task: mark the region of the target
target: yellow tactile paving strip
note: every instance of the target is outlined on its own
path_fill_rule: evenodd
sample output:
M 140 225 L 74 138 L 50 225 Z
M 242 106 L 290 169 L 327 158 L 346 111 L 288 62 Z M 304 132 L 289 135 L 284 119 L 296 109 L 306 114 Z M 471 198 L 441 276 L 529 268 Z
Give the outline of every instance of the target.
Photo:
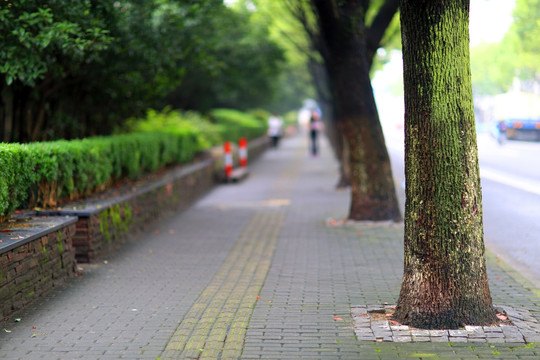
M 248 325 L 254 308 L 270 267 L 286 211 L 282 206 L 288 206 L 300 173 L 302 152 L 297 149 L 294 154 L 296 161 L 289 163 L 269 189 L 267 203 L 278 205 L 271 210 L 263 207 L 256 210 L 252 218 L 238 239 L 216 275 L 188 312 L 176 330 L 160 359 L 237 359 L 241 356 Z
M 284 211 L 256 213 L 235 244 L 229 255 L 212 281 L 196 301 L 179 326 L 160 359 L 237 359 L 241 354 L 245 335 L 250 318 L 258 296 L 267 274 L 277 242 L 279 233 L 284 217 Z

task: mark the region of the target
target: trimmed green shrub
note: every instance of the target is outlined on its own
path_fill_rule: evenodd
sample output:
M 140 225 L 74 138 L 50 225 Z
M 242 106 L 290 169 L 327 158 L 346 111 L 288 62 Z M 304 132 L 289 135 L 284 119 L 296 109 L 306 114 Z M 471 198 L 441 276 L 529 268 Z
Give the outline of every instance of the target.
M 189 161 L 201 147 L 195 136 L 189 131 L 180 131 L 174 134 L 153 132 L 128 134 L 108 137 L 99 137 L 69 141 L 40 142 L 27 145 L 13 144 L 0 144 L 0 216 L 2 220 L 24 203 L 30 207 L 47 207 L 56 206 L 61 198 L 75 199 L 95 191 L 104 189 L 115 181 L 124 178 L 134 179 L 146 173 L 153 172 L 164 166 Z
M 0 144 L 0 222 L 4 221 L 8 215 L 21 206 L 46 208 L 56 206 L 61 199 L 75 199 L 103 189 L 123 178 L 133 179 L 166 166 L 191 161 L 197 152 L 221 143 L 223 139 L 235 141 L 244 136 L 249 139 L 265 134 L 266 123 L 251 115 L 228 109 L 220 109 L 212 111 L 212 117 L 216 123 L 212 123 L 196 113 L 182 113 L 167 109 L 161 112 L 150 110 L 145 119 L 130 120 L 126 129 L 135 132 L 105 137 L 96 137 L 79 140 L 31 143 L 27 145 L 15 144 Z
M 222 138 L 228 141 L 236 142 L 241 138 L 253 139 L 262 136 L 266 133 L 267 123 L 250 114 L 231 109 L 214 109 L 209 114 L 213 123 L 217 124 Z
M 124 132 L 156 132 L 173 134 L 181 136 L 183 140 L 188 139 L 185 143 L 176 144 L 177 146 L 184 147 L 184 150 L 189 150 L 194 146 L 203 148 L 207 148 L 217 145 L 222 141 L 217 127 L 199 114 L 195 112 L 181 112 L 177 110 L 172 110 L 168 107 L 161 112 L 151 109 L 147 111 L 146 118 L 140 119 L 129 119 L 122 130 Z M 166 157 L 169 149 L 164 149 Z
M 28 146 L 17 144 L 4 144 L 0 143 L 0 222 L 4 221 L 6 216 L 19 207 L 26 199 L 27 195 L 27 191 L 33 179 L 33 173 L 27 170 L 34 168 L 34 159 L 30 156 Z
M 249 114 L 253 116 L 262 124 L 267 124 L 268 122 L 268 120 L 272 115 L 273 114 L 268 111 L 263 109 L 252 109 L 248 111 Z

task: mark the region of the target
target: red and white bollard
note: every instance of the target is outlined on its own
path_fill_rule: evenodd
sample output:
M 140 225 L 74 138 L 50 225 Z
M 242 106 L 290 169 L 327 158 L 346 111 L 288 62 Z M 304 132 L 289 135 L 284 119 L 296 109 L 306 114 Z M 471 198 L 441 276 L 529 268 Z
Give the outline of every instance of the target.
M 242 167 L 247 167 L 247 162 L 248 164 L 247 157 L 248 153 L 247 152 L 247 141 L 245 138 L 241 138 L 239 141 L 239 165 Z
M 226 142 L 224 143 L 225 163 L 225 172 L 226 178 L 230 178 L 232 174 L 233 168 L 233 160 L 230 142 Z

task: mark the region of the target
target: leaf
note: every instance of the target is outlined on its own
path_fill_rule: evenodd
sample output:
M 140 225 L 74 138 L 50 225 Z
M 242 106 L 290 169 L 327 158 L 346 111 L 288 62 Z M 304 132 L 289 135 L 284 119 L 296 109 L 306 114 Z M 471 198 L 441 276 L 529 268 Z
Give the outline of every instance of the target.
M 4 328 L 4 330 L 6 333 L 10 333 L 13 331 L 9 330 L 8 330 Z
M 333 318 L 334 321 L 343 321 L 343 319 L 334 315 Z
M 508 320 L 508 317 L 506 315 L 499 313 L 496 314 L 496 315 L 499 319 L 503 321 Z

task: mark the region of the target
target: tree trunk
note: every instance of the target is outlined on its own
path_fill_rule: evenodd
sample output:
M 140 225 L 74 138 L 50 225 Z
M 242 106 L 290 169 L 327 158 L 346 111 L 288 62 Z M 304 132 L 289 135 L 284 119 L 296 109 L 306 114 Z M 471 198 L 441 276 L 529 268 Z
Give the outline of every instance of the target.
M 451 329 L 469 325 L 488 325 L 496 322 L 487 279 L 484 252 L 481 193 L 470 75 L 468 30 L 469 0 L 401 0 L 401 17 L 404 71 L 406 145 L 405 150 L 406 196 L 404 250 L 404 276 L 395 316 L 396 320 L 415 327 L 433 329 Z
M 349 162 L 350 156 L 350 147 L 345 136 L 341 130 L 339 134 L 340 142 L 340 148 L 341 150 L 339 154 L 340 158 L 339 162 L 340 164 L 339 173 L 340 171 L 340 177 L 336 186 L 337 189 L 342 189 L 351 187 L 351 175 L 350 160 Z
M 367 55 L 367 49 L 365 21 L 366 2 L 362 0 L 351 0 L 339 2 L 324 0 L 311 0 L 317 12 L 319 27 L 324 46 L 324 54 L 325 64 L 329 77 L 337 123 L 344 130 L 350 153 L 349 159 L 351 174 L 351 199 L 349 218 L 355 220 L 401 220 L 390 163 L 377 111 L 369 74 L 370 64 Z

